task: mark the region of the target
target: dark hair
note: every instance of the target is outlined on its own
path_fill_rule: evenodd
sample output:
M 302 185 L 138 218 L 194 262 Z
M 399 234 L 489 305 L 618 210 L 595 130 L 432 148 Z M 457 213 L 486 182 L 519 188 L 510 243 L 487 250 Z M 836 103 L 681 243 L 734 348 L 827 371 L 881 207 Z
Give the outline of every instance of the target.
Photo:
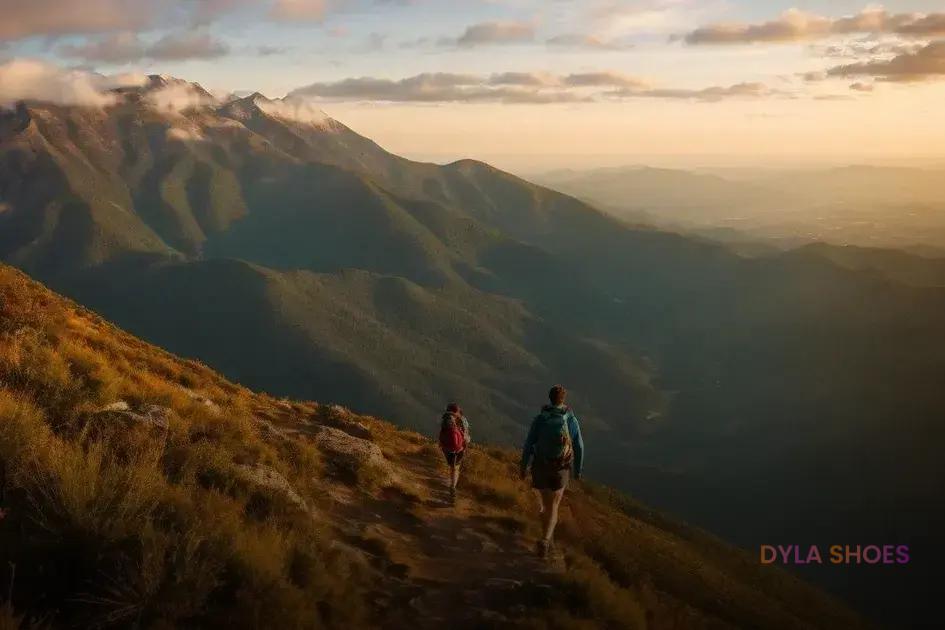
M 551 403 L 556 405 L 564 402 L 567 396 L 567 391 L 564 386 L 559 384 L 553 386 L 550 390 L 548 395 Z
M 460 408 L 458 404 L 454 402 L 452 402 L 447 405 L 446 410 L 447 412 L 454 413 L 460 413 Z

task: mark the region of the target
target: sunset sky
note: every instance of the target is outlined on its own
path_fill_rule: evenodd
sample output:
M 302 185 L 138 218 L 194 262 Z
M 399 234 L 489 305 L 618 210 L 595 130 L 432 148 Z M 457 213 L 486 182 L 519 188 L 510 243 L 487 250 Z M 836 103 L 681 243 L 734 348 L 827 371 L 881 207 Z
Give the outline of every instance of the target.
M 0 102 L 17 92 L 21 78 L 10 69 L 14 59 L 41 60 L 62 69 L 109 74 L 132 72 L 172 74 L 218 91 L 260 91 L 271 97 L 293 96 L 315 100 L 324 111 L 394 151 L 413 157 L 443 160 L 471 156 L 521 170 L 630 163 L 740 164 L 945 159 L 945 8 L 940 0 L 902 0 L 884 6 L 851 1 L 695 0 L 151 0 L 85 0 L 81 2 L 0 0 Z

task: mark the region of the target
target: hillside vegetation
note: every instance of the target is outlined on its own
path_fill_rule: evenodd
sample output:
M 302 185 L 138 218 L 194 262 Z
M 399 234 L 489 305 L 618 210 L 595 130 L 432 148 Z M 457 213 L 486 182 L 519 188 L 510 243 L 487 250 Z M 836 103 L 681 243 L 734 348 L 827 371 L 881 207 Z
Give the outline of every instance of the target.
M 183 360 L 140 341 L 5 266 L 0 268 L 0 455 L 6 467 L 6 518 L 0 522 L 1 592 L 12 595 L 0 608 L 0 627 L 222 627 L 245 628 L 498 626 L 576 628 L 858 627 L 860 620 L 832 600 L 778 569 L 758 567 L 756 559 L 600 486 L 582 484 L 568 495 L 561 528 L 563 555 L 545 564 L 528 553 L 536 528 L 534 499 L 516 477 L 514 452 L 477 446 L 470 457 L 458 507 L 445 504 L 438 449 L 429 438 L 338 407 L 273 399 L 230 383 L 199 363 Z

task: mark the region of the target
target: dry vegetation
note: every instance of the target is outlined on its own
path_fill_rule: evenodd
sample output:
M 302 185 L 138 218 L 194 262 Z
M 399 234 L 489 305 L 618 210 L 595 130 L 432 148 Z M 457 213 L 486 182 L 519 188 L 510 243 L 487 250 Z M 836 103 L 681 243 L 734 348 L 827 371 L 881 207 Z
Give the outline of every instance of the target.
M 462 506 L 454 510 L 438 506 L 440 453 L 430 439 L 332 407 L 275 400 L 227 382 L 199 363 L 181 360 L 130 336 L 9 269 L 0 266 L 0 457 L 6 466 L 8 516 L 0 524 L 0 630 L 22 627 L 118 627 L 347 628 L 382 625 L 443 626 L 438 614 L 467 604 L 476 613 L 452 619 L 454 626 L 486 624 L 568 628 L 607 626 L 639 628 L 852 626 L 859 622 L 846 610 L 780 571 L 760 569 L 747 557 L 703 533 L 689 529 L 605 489 L 583 486 L 569 495 L 560 532 L 565 553 L 559 566 L 543 567 L 525 551 L 537 532 L 533 498 L 517 477 L 513 452 L 476 446 L 465 468 Z M 318 446 L 309 428 L 355 422 L 384 453 L 380 461 L 343 458 Z M 510 579 L 512 587 L 491 585 L 490 578 Z M 264 470 L 266 482 L 246 472 Z

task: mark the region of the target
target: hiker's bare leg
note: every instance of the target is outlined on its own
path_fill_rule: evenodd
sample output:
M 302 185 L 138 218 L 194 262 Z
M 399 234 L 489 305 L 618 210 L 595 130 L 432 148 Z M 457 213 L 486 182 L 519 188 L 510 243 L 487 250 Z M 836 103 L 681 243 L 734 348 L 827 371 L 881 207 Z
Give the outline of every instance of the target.
M 544 501 L 541 490 L 533 489 L 534 495 L 537 501 L 538 509 L 539 514 L 543 514 L 545 511 L 544 505 Z
M 455 489 L 457 487 L 460 473 L 461 465 L 457 464 L 451 467 L 451 488 Z
M 558 516 L 559 508 L 564 492 L 564 488 L 555 491 L 549 490 L 542 491 L 542 497 L 544 510 L 542 514 L 543 518 L 543 522 L 544 540 L 549 543 L 553 540 L 554 531 L 558 521 Z

